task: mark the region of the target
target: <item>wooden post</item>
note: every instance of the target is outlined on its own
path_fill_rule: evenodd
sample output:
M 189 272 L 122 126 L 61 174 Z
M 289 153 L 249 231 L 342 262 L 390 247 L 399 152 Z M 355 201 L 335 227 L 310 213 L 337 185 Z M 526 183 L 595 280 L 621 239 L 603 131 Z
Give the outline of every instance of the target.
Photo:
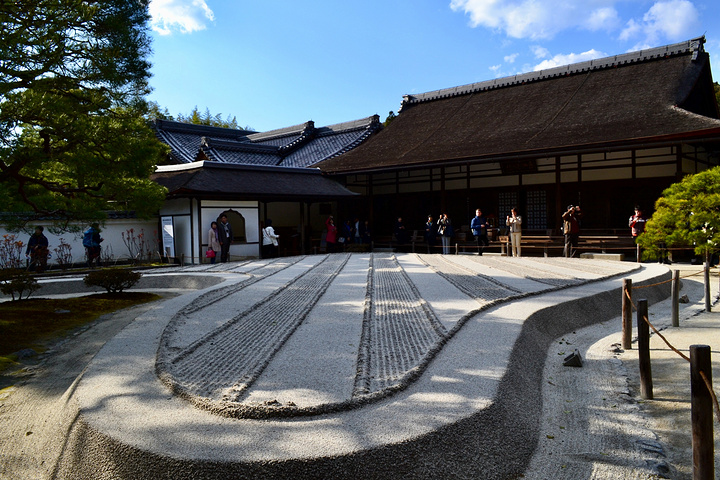
M 641 249 L 639 244 L 637 244 L 636 247 L 636 253 L 637 263 L 641 263 Z
M 645 319 L 648 313 L 647 299 L 640 299 L 637 303 L 637 319 L 638 341 L 638 350 L 641 396 L 645 399 L 653 399 L 653 389 L 649 345 L 650 341 L 649 326 Z
M 711 480 L 715 478 L 712 397 L 700 373 L 703 372 L 712 385 L 711 348 L 706 345 L 690 345 L 691 380 L 691 413 L 693 460 L 693 480 Z
M 672 298 L 671 313 L 672 327 L 679 327 L 679 299 L 680 281 L 679 270 L 675 269 L 673 273 L 672 286 Z
M 706 261 L 704 265 L 704 275 L 705 297 L 705 311 L 710 313 L 711 309 L 710 286 L 710 279 L 709 275 L 710 269 L 709 262 Z
M 628 278 L 623 280 L 622 291 L 622 343 L 623 349 L 627 350 L 632 349 L 632 303 L 631 298 L 628 298 L 626 291 L 632 297 L 632 280 Z

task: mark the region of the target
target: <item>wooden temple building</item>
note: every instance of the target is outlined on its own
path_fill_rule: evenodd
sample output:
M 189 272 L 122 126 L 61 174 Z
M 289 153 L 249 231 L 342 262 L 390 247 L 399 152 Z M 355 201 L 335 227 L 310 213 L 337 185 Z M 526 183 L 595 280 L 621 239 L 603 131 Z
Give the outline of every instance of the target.
M 153 178 L 169 188 L 168 201 L 159 216 L 173 224 L 176 249 L 195 259 L 202 256 L 210 223 L 221 213 L 229 214 L 237 238 L 230 255 L 239 257 L 259 255 L 259 223 L 270 217 L 281 234 L 281 251 L 287 254 L 316 252 L 328 213 L 343 219 L 369 219 L 374 236 L 389 236 L 399 215 L 409 229 L 421 229 L 428 214 L 448 213 L 457 229 L 466 228 L 477 207 L 501 226 L 513 206 L 520 208 L 526 234 L 559 235 L 563 210 L 568 204 L 582 205 L 584 235 L 629 234 L 627 220 L 639 203 L 649 216 L 662 190 L 685 176 L 720 164 L 720 116 L 715 98 L 708 52 L 704 51 L 704 36 L 681 43 L 405 97 L 398 116 L 383 129 L 377 116 L 317 129 L 312 122 L 264 133 L 156 121 L 157 136 L 171 147 L 170 165 L 159 168 Z
M 164 249 L 171 256 L 195 263 L 202 261 L 207 244 L 210 226 L 222 213 L 227 215 L 235 237 L 230 252 L 232 259 L 259 256 L 262 238 L 260 224 L 268 219 L 273 220 L 273 227 L 281 236 L 281 253 L 288 255 L 311 251 L 310 236 L 312 231 L 321 232 L 323 219 L 338 205 L 357 195 L 311 166 L 319 161 L 344 153 L 362 142 L 381 127 L 377 115 L 360 120 L 318 128 L 311 121 L 296 126 L 261 133 L 249 131 L 188 124 L 158 119 L 155 124 L 157 136 L 171 147 L 170 165 L 158 167 L 152 179 L 168 188 L 167 202 L 159 213 L 162 229 L 166 236 Z
M 524 230 L 540 234 L 560 234 L 561 216 L 568 204 L 581 205 L 584 215 L 582 228 L 585 234 L 629 233 L 627 222 L 635 204 L 642 205 L 649 217 L 655 201 L 666 187 L 685 176 L 720 164 L 720 120 L 715 97 L 708 53 L 703 49 L 704 37 L 681 43 L 503 78 L 404 97 L 399 115 L 385 128 L 348 153 L 316 163 L 324 173 L 343 183 L 349 190 L 361 194 L 347 214 L 368 216 L 377 231 L 390 232 L 397 216 L 402 216 L 405 223 L 420 230 L 427 215 L 446 212 L 457 226 L 468 224 L 476 209 L 503 222 L 513 206 L 517 206 L 524 219 Z

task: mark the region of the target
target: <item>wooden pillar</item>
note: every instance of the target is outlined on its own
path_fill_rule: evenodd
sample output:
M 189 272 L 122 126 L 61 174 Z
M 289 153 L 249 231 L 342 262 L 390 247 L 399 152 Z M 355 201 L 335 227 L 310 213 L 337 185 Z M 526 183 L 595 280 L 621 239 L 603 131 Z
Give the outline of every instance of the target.
M 704 287 L 705 295 L 704 293 L 705 304 L 705 308 L 706 312 L 711 312 L 711 303 L 710 282 L 710 278 L 709 274 L 710 270 L 709 258 L 706 252 L 706 261 L 704 264 Z
M 711 348 L 707 345 L 690 345 L 691 378 L 691 413 L 692 435 L 693 465 L 693 480 L 715 480 L 712 398 L 705 382 L 699 372 L 704 373 L 712 386 Z
M 622 347 L 626 350 L 632 349 L 632 303 L 631 299 L 632 295 L 632 280 L 628 278 L 623 280 L 622 291 Z M 629 292 L 630 298 L 627 297 Z
M 650 350 L 649 345 L 650 341 L 649 326 L 645 319 L 648 314 L 648 307 L 646 299 L 640 299 L 637 303 L 637 319 L 638 341 L 638 350 L 641 396 L 645 399 L 653 399 L 653 387 L 650 356 Z
M 671 297 L 672 295 L 671 316 L 672 327 L 679 327 L 679 299 L 680 281 L 679 270 L 673 270 L 672 288 Z

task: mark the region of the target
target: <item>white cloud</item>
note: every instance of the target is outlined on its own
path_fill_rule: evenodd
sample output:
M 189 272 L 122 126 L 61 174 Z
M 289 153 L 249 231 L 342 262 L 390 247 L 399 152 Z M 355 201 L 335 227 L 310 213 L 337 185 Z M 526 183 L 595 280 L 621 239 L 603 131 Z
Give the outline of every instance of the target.
M 508 55 L 504 57 L 504 61 L 507 63 L 514 63 L 514 62 L 519 55 L 518 53 L 513 53 L 515 54 Z
M 545 70 L 560 66 L 606 57 L 607 55 L 594 49 L 578 54 L 573 53 L 567 54 L 559 54 L 552 57 L 551 59 L 545 60 L 533 67 L 533 71 Z
M 654 46 L 667 41 L 674 41 L 683 40 L 695 35 L 700 27 L 700 15 L 694 4 L 687 0 L 657 1 L 644 15 L 641 21 L 630 19 L 621 33 L 619 39 L 625 40 L 639 39 L 633 51 L 648 45 Z
M 619 26 L 621 22 L 620 18 L 616 9 L 612 7 L 607 7 L 603 8 L 599 8 L 591 12 L 589 18 L 584 23 L 585 28 L 592 31 L 607 30 L 611 30 Z
M 195 31 L 205 30 L 207 22 L 214 22 L 214 13 L 208 6 L 204 0 L 152 0 L 149 6 L 149 12 L 152 18 L 151 23 L 152 29 L 162 35 L 168 35 L 175 31 L 182 33 L 191 33 Z
M 490 66 L 489 68 L 493 73 L 496 77 L 500 76 L 501 67 L 502 67 L 499 63 L 498 65 Z
M 570 2 L 563 0 L 451 0 L 450 7 L 455 11 L 462 11 L 470 17 L 470 24 L 474 27 L 480 26 L 502 31 L 507 35 L 515 38 L 548 39 L 564 29 L 577 28 L 592 30 L 609 29 L 620 24 L 617 12 L 613 6 L 618 0 L 596 0 L 588 2 Z
M 547 48 L 537 45 L 535 45 L 530 47 L 532 52 L 533 52 L 534 57 L 539 59 L 549 57 L 550 53 Z

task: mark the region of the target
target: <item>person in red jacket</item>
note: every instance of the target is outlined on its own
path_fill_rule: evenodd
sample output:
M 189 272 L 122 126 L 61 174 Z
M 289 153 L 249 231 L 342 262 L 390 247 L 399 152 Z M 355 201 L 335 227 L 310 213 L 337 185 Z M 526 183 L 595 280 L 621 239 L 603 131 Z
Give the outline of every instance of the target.
M 333 217 L 330 215 L 326 221 L 326 225 L 327 231 L 326 237 L 327 253 L 333 253 L 336 251 L 337 235 L 338 231 L 336 226 L 335 226 Z
M 629 220 L 629 225 L 633 239 L 636 241 L 638 236 L 644 232 L 645 228 L 645 224 L 647 220 L 644 216 L 641 207 L 636 205 L 634 209 L 635 214 L 631 216 Z

